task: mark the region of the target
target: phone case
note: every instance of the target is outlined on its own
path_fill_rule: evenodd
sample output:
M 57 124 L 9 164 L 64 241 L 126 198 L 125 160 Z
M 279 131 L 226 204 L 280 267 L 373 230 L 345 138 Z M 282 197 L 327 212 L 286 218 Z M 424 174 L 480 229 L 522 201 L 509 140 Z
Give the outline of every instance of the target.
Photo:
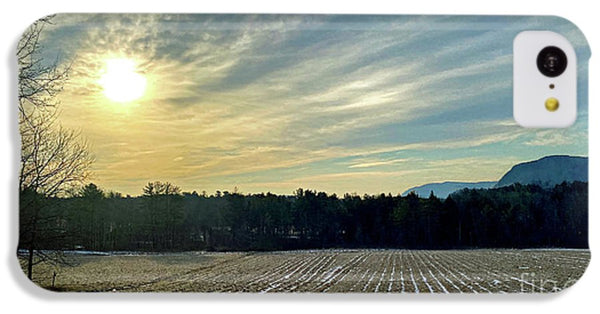
M 99 14 L 61 14 L 40 19 L 27 29 L 17 47 L 19 86 L 19 126 L 22 150 L 19 180 L 20 220 L 17 256 L 25 275 L 38 286 L 55 291 L 328 292 L 477 293 L 556 292 L 572 285 L 584 272 L 591 256 L 588 247 L 588 60 L 591 52 L 583 35 L 573 24 L 559 17 L 534 16 L 252 15 Z M 512 115 L 512 42 L 524 30 L 549 30 L 567 37 L 577 52 L 578 108 L 576 124 L 564 129 L 534 129 L 517 126 Z

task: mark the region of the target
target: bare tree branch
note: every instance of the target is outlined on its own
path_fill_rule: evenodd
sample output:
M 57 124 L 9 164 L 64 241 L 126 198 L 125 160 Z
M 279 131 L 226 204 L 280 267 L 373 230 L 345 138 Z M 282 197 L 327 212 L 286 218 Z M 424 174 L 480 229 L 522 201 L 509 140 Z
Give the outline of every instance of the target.
M 28 275 L 31 279 L 33 265 L 42 262 L 50 262 L 56 264 L 68 264 L 61 251 L 45 252 L 40 250 L 38 243 L 42 240 L 49 242 L 60 240 L 64 235 L 59 216 L 48 207 L 49 200 L 67 193 L 86 181 L 90 174 L 90 167 L 94 160 L 87 143 L 81 139 L 80 133 L 59 126 L 57 108 L 59 102 L 57 95 L 62 91 L 71 68 L 71 64 L 61 65 L 59 56 L 51 62 L 42 58 L 40 40 L 44 28 L 52 22 L 52 15 L 34 23 L 23 35 L 17 47 L 17 57 L 19 69 L 19 96 L 18 100 L 19 116 L 19 127 L 21 135 L 21 164 L 19 180 L 20 198 L 20 245 L 28 250 Z

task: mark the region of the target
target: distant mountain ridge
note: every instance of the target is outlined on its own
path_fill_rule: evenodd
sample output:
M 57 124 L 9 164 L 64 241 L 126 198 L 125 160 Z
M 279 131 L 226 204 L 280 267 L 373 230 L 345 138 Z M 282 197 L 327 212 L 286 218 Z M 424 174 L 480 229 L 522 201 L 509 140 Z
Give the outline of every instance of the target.
M 431 183 L 411 188 L 401 194 L 405 197 L 409 192 L 414 192 L 421 197 L 426 198 L 433 192 L 438 198 L 446 198 L 451 194 L 455 192 L 466 188 L 471 189 L 505 187 L 516 183 L 527 184 L 537 184 L 543 187 L 551 187 L 564 181 L 569 182 L 577 181 L 588 182 L 588 157 L 561 155 L 550 155 L 537 160 L 520 163 L 514 166 L 497 181 L 471 182 L 458 182 L 450 181 L 439 183 Z
M 560 155 L 552 155 L 533 161 L 521 163 L 514 166 L 500 179 L 495 187 L 509 186 L 515 183 L 528 184 L 537 184 L 544 187 L 550 187 L 563 182 L 581 181 L 588 182 L 588 157 Z
M 436 183 L 432 183 L 419 186 L 411 188 L 405 191 L 402 195 L 405 196 L 411 192 L 415 192 L 419 196 L 425 198 L 429 196 L 432 191 L 437 197 L 442 198 L 447 198 L 451 194 L 455 192 L 466 188 L 473 189 L 486 188 L 490 188 L 494 187 L 497 183 L 497 181 L 471 182 L 460 182 L 446 181 L 448 182 Z

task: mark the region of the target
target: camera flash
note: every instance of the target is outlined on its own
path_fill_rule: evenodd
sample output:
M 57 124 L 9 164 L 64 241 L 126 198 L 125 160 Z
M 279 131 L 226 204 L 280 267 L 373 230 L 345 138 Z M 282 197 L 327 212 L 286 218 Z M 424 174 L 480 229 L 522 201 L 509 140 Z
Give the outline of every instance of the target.
M 548 111 L 553 112 L 559 109 L 559 100 L 553 97 L 549 97 L 545 102 L 545 106 Z

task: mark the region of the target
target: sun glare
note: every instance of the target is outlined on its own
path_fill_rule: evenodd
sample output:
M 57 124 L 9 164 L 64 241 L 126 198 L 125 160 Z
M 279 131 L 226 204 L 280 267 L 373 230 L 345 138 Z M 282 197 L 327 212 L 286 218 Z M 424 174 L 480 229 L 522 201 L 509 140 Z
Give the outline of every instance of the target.
M 125 103 L 136 100 L 143 96 L 146 89 L 146 78 L 136 71 L 136 65 L 134 61 L 130 59 L 111 59 L 106 61 L 106 66 L 104 74 L 100 78 L 99 82 L 103 89 L 105 96 L 112 101 Z

